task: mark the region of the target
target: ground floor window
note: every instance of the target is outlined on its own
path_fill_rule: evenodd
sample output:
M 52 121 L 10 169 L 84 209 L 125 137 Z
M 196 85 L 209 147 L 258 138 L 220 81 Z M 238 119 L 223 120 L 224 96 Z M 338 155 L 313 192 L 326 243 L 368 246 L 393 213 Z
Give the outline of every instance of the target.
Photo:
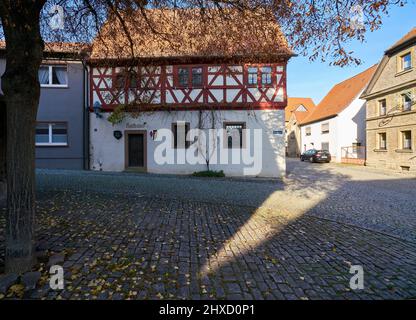
M 172 123 L 172 130 L 174 138 L 173 145 L 174 143 L 174 149 L 180 149 L 189 148 L 190 144 L 190 141 L 187 141 L 186 137 L 190 129 L 190 124 L 188 123 L 182 122 Z
M 321 143 L 321 149 L 324 150 L 329 151 L 329 142 L 325 142 Z
M 402 149 L 404 149 L 408 150 L 412 149 L 412 140 L 411 131 L 409 130 L 405 131 L 403 131 L 401 132 L 402 142 Z
M 378 145 L 380 150 L 386 150 L 387 148 L 387 136 L 385 132 L 381 133 L 379 133 L 378 136 Z
M 224 127 L 226 136 L 226 145 L 229 149 L 234 148 L 243 148 L 243 131 L 245 128 L 245 123 L 224 123 Z
M 36 124 L 36 129 L 35 142 L 36 146 L 67 146 L 68 142 L 67 123 L 62 122 L 56 123 L 50 123 L 40 122 Z

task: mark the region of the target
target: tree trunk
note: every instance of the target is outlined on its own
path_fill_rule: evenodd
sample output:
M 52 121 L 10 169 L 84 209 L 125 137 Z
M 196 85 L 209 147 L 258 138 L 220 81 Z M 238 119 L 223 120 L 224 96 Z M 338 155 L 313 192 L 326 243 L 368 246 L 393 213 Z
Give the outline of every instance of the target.
M 6 171 L 6 123 L 7 125 L 6 118 L 6 107 L 4 101 L 3 96 L 0 96 L 0 209 L 5 207 L 6 205 L 7 192 Z
M 34 263 L 34 230 L 35 208 L 35 149 L 34 134 L 40 91 L 38 72 L 42 60 L 43 42 L 40 34 L 39 21 L 43 1 L 23 1 L 9 0 L 0 2 L 0 11 L 6 42 L 6 69 L 2 79 L 2 87 L 6 104 L 7 120 L 7 153 L 6 157 L 7 183 L 6 245 L 5 260 L 5 268 L 6 272 L 22 273 L 31 269 Z

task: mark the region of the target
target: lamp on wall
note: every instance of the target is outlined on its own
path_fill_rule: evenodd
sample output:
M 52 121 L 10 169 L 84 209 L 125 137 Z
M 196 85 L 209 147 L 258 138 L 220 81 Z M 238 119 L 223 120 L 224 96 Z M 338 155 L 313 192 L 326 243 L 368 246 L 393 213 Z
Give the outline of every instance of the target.
M 94 114 L 95 114 L 97 118 L 102 118 L 102 115 L 100 114 L 102 110 L 101 104 L 97 101 L 93 104 L 93 108 Z

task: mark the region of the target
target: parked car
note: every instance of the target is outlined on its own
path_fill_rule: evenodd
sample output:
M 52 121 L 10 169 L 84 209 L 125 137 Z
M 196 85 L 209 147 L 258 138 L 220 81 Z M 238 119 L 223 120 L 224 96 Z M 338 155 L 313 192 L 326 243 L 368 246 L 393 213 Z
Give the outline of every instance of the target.
M 310 149 L 301 154 L 300 159 L 301 161 L 320 162 L 324 162 L 329 163 L 331 160 L 331 156 L 330 152 L 326 150 L 322 150 Z

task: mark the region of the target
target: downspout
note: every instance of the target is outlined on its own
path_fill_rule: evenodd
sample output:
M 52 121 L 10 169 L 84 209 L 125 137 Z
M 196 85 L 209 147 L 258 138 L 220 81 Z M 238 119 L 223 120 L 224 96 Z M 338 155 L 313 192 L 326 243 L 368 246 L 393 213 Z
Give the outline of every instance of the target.
M 89 72 L 87 64 L 85 59 L 83 59 L 82 63 L 85 71 L 83 79 L 83 98 L 84 102 L 83 115 L 83 134 L 84 132 L 83 146 L 84 170 L 90 170 L 90 152 L 89 154 L 90 146 L 89 126 L 90 121 L 89 102 Z

